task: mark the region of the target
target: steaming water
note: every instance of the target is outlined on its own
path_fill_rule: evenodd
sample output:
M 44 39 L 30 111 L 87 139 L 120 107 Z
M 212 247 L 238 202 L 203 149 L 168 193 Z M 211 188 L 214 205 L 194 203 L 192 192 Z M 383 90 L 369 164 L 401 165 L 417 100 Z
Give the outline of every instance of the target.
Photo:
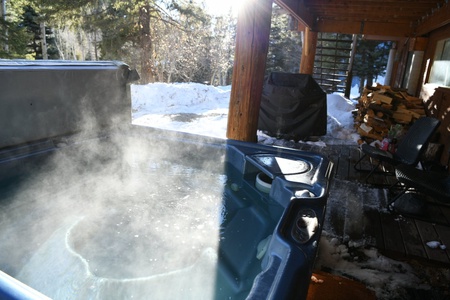
M 217 251 L 220 239 L 220 226 L 224 218 L 223 191 L 227 178 L 223 173 L 191 167 L 138 153 L 131 155 L 126 151 L 121 151 L 120 163 L 114 158 L 103 159 L 101 155 L 105 148 L 82 151 L 84 157 L 58 156 L 48 163 L 49 167 L 15 183 L 12 188 L 2 191 L 1 212 L 1 242 L 0 265 L 2 269 L 41 292 L 55 299 L 211 299 L 217 287 L 216 279 L 218 255 Z

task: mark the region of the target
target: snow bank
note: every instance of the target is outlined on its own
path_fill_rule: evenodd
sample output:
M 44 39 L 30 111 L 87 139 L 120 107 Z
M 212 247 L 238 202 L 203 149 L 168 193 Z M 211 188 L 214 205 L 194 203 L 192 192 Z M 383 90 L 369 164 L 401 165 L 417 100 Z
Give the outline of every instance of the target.
M 352 101 L 343 97 L 342 95 L 336 94 L 328 94 L 327 97 L 327 107 L 328 111 L 327 130 L 329 135 L 338 140 L 355 142 L 359 139 L 359 135 L 355 131 L 353 126 L 354 120 L 352 112 L 355 108 L 355 103 Z
M 131 86 L 133 116 L 133 124 L 137 125 L 154 127 L 222 138 L 226 138 L 226 132 L 231 86 L 217 87 L 195 83 L 177 83 L 171 84 L 159 83 Z M 327 98 L 328 117 L 327 122 L 327 135 L 319 138 L 321 139 L 313 144 L 320 146 L 326 146 L 326 144 L 344 144 L 355 143 L 359 137 L 353 127 L 353 117 L 351 112 L 355 109 L 355 103 L 338 94 L 329 94 Z M 259 141 L 264 144 L 284 146 L 289 146 L 293 141 L 278 140 L 258 131 Z
M 132 117 L 137 117 L 148 114 L 175 113 L 202 113 L 217 109 L 228 108 L 230 90 L 218 88 L 212 86 L 194 83 L 175 83 L 173 84 L 159 83 L 144 85 L 131 85 L 132 107 L 136 112 Z

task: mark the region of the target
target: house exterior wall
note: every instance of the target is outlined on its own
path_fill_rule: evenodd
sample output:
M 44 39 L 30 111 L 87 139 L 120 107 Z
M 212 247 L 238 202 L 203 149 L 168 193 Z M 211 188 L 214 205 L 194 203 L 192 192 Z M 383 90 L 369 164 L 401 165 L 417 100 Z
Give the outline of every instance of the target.
M 422 66 L 422 74 L 424 74 L 421 84 L 422 88 L 421 93 L 423 90 L 423 85 L 427 85 L 430 77 L 431 68 L 433 64 L 438 42 L 442 40 L 450 38 L 450 24 L 449 24 L 441 28 L 430 33 L 429 37 L 428 46 L 426 49 Z M 428 95 L 423 95 L 426 96 Z
M 444 165 L 448 165 L 449 161 L 450 141 L 450 114 L 447 112 L 450 107 L 450 86 L 440 86 L 439 84 L 429 83 L 430 75 L 436 53 L 438 42 L 450 38 L 450 24 L 449 24 L 434 31 L 429 34 L 428 45 L 425 52 L 422 67 L 422 78 L 419 85 L 420 91 L 420 96 L 425 102 L 428 116 L 429 115 L 437 118 L 442 122 L 438 130 L 437 143 L 444 145 L 440 161 Z

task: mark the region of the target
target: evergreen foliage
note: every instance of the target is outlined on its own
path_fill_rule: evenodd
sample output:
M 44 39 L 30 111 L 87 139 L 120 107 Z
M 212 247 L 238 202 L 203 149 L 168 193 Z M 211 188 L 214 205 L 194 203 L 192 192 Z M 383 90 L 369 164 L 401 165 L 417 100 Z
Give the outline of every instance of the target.
M 392 46 L 392 42 L 383 42 L 358 38 L 358 42 L 355 57 L 355 63 L 353 67 L 353 74 L 360 78 L 360 83 L 361 93 L 364 86 L 371 86 L 379 75 L 380 76 L 385 75 L 386 67 L 389 55 L 389 52 Z
M 0 18 L 0 58 L 19 58 L 38 59 L 42 58 L 41 35 L 41 25 L 45 24 L 48 58 L 53 59 L 92 60 L 120 60 L 137 69 L 141 76 L 141 83 L 157 81 L 163 82 L 188 81 L 224 85 L 230 84 L 234 57 L 236 25 L 236 16 L 231 13 L 218 16 L 211 16 L 201 9 L 201 0 L 76 0 L 16 0 L 7 2 L 7 14 L 4 19 Z M 302 34 L 296 30 L 289 15 L 279 7 L 274 5 L 269 49 L 266 72 L 281 71 L 294 73 L 299 71 L 302 46 Z M 358 48 L 354 75 L 361 76 L 368 74 L 372 77 L 382 74 L 389 45 L 378 46 L 360 44 Z
M 40 16 L 29 4 L 23 8 L 22 21 L 18 26 L 25 28 L 31 37 L 27 44 L 27 53 L 36 59 L 43 59 L 42 38 L 42 28 L 39 22 Z M 55 40 L 53 32 L 51 28 L 44 26 L 43 27 L 45 31 L 45 35 L 47 47 L 46 51 L 49 59 L 58 59 L 59 57 L 58 51 Z
M 288 14 L 278 6 L 273 7 L 269 49 L 266 65 L 266 72 L 267 74 L 274 71 L 280 71 L 294 73 L 299 73 L 302 46 L 301 37 L 301 33 L 296 30 L 296 28 L 291 28 L 292 24 L 292 20 Z
M 19 22 L 11 22 L 0 19 L 0 58 L 6 58 L 11 59 L 18 58 L 22 58 L 26 57 L 27 53 L 27 46 L 28 42 L 33 36 L 27 32 L 25 28 L 21 26 Z

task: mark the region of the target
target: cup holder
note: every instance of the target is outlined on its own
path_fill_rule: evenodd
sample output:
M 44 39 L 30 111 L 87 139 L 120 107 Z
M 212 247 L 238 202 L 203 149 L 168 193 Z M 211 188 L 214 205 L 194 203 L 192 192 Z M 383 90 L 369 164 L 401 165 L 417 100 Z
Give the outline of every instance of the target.
M 269 176 L 262 172 L 261 172 L 257 174 L 256 179 L 255 185 L 258 190 L 264 193 L 270 193 L 271 188 L 272 184 L 272 180 Z

